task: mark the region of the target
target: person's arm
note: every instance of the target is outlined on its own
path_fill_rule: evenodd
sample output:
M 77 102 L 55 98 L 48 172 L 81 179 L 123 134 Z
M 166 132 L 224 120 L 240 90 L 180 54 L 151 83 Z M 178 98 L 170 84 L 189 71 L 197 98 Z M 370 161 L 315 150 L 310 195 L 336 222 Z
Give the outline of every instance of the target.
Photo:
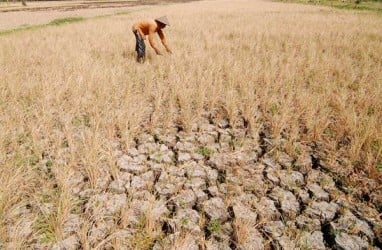
M 149 42 L 151 46 L 155 51 L 157 55 L 162 55 L 158 48 L 157 47 L 154 41 L 154 31 L 153 31 L 150 29 L 148 37 Z
M 166 49 L 168 51 L 166 52 L 172 53 L 171 49 L 169 48 L 164 34 L 162 30 L 158 30 L 158 34 L 160 38 L 162 43 Z

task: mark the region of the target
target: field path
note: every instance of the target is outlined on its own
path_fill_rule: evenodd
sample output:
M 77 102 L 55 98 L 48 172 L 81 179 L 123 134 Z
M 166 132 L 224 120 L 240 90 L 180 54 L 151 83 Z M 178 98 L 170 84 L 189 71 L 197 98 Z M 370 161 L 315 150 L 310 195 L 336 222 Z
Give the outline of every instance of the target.
M 115 1 L 71 1 L 35 2 L 27 3 L 29 5 L 24 7 L 19 3 L 8 3 L 0 2 L 0 31 L 8 30 L 23 27 L 34 25 L 39 25 L 46 24 L 56 19 L 64 18 L 81 17 L 85 18 L 104 15 L 110 15 L 120 13 L 129 12 L 153 5 L 178 2 L 187 2 L 185 1 L 139 1 L 129 0 L 125 1 L 121 0 Z

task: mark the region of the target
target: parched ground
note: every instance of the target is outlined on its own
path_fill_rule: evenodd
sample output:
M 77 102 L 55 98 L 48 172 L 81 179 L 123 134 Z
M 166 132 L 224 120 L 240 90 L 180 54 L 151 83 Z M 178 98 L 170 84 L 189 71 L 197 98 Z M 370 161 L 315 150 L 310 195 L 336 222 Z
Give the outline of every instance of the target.
M 274 148 L 272 138 L 267 138 L 267 131 L 262 131 L 255 137 L 248 135 L 245 120 L 237 120 L 234 125 L 214 111 L 207 112 L 194 123 L 190 132 L 184 132 L 178 124 L 168 130 L 156 129 L 151 133 L 144 133 L 138 136 L 130 148 L 125 148 L 116 140 L 114 144 L 114 157 L 118 167 L 114 169 L 100 167 L 98 178 L 91 178 L 91 173 L 84 170 L 74 171 L 66 178 L 71 188 L 67 191 L 77 199 L 77 206 L 63 222 L 63 240 L 55 243 L 44 243 L 44 239 L 24 243 L 36 249 L 156 249 L 346 249 L 380 249 L 382 233 L 380 213 L 372 206 L 348 194 L 346 189 L 319 161 L 319 157 L 314 146 L 300 145 L 303 153 L 296 159 L 283 152 L 283 147 Z M 28 238 L 33 230 L 33 221 L 27 220 L 34 211 L 36 204 L 27 204 L 14 211 L 24 218 L 8 226 L 10 237 Z M 40 204 L 45 216 L 55 212 L 49 202 Z M 42 173 L 48 176 L 52 174 L 49 161 L 41 162 Z
M 78 198 L 78 210 L 82 215 L 72 212 L 63 223 L 64 239 L 54 244 L 53 249 L 76 249 L 84 247 L 83 225 L 87 223 L 87 247 L 99 249 L 125 248 L 142 249 L 332 249 L 380 249 L 382 232 L 380 213 L 376 209 L 347 194 L 346 187 L 337 182 L 335 177 L 321 165 L 315 148 L 307 145 L 301 145 L 302 154 L 297 158 L 290 157 L 280 148 L 273 147 L 271 138 L 267 138 L 267 131 L 261 131 L 256 138 L 246 135 L 247 128 L 244 120 L 239 120 L 234 124 L 223 118 L 215 111 L 206 113 L 193 124 L 190 132 L 185 132 L 178 126 L 166 130 L 156 129 L 151 133 L 142 133 L 130 148 L 124 148 L 116 141 L 114 145 L 114 153 L 117 169 L 102 168 L 100 177 L 89 183 L 89 174 L 83 171 L 73 172 L 69 179 L 71 188 L 69 192 Z M 10 231 L 20 237 L 24 237 L 31 232 L 31 221 L 24 220 L 12 226 Z M 33 207 L 24 207 L 19 210 L 27 218 Z M 52 247 L 38 243 L 32 246 L 38 248 Z M 49 175 L 49 168 L 45 166 L 45 174 Z M 49 212 L 49 206 L 44 208 Z

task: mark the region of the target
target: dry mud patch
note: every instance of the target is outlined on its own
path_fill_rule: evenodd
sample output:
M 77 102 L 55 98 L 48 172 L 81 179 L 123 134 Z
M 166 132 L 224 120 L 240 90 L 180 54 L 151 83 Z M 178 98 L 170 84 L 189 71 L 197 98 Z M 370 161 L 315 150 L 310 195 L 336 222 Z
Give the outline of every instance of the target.
M 55 210 L 50 203 L 28 204 L 19 211 L 20 220 L 16 223 L 7 225 L 8 232 L 25 238 L 27 244 L 36 249 L 46 248 L 61 249 L 81 249 L 85 247 L 101 249 L 125 248 L 140 249 L 349 249 L 381 249 L 381 223 L 380 212 L 372 202 L 368 203 L 350 196 L 343 191 L 346 187 L 340 186 L 333 175 L 317 163 L 316 155 L 312 147 L 301 145 L 302 151 L 296 159 L 288 155 L 281 149 L 272 146 L 272 138 L 267 138 L 267 132 L 263 131 L 255 138 L 247 135 L 244 119 L 232 124 L 226 119 L 219 119 L 211 112 L 206 114 L 195 122 L 190 132 L 185 132 L 180 125 L 168 130 L 158 129 L 151 133 L 143 133 L 137 137 L 132 147 L 124 149 L 117 140 L 114 144 L 115 168 L 105 167 L 98 170 L 103 173 L 94 179 L 87 171 L 79 170 L 70 175 L 70 195 L 79 201 L 77 209 L 69 214 L 63 225 L 63 240 L 58 242 L 28 241 L 32 234 L 34 222 L 28 220 L 35 211 L 43 209 L 46 217 Z

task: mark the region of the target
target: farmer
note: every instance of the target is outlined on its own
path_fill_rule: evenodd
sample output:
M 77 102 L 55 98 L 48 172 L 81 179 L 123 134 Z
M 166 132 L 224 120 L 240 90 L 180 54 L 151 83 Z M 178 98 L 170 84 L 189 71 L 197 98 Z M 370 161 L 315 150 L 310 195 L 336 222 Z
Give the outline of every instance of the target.
M 169 24 L 168 20 L 166 16 L 162 16 L 154 20 L 150 19 L 141 20 L 137 22 L 133 25 L 132 30 L 134 32 L 136 39 L 136 47 L 135 49 L 137 53 L 137 62 L 143 63 L 145 56 L 145 44 L 144 40 L 147 38 L 144 36 L 148 35 L 149 42 L 151 46 L 155 51 L 157 55 L 162 55 L 161 53 L 155 44 L 154 39 L 154 33 L 158 33 L 162 43 L 166 49 L 168 53 L 173 53 L 170 49 L 167 44 L 165 36 L 162 30 L 164 28 Z

